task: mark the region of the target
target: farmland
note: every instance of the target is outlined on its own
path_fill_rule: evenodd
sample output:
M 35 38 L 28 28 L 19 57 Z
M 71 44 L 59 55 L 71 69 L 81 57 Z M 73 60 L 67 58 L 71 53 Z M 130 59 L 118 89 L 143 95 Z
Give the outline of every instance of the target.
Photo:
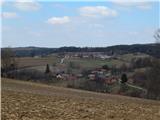
M 43 66 L 47 64 L 54 64 L 59 62 L 61 60 L 59 58 L 55 57 L 40 57 L 36 58 L 30 57 L 23 57 L 19 58 L 16 58 L 16 60 L 18 63 L 18 67 L 20 68 L 27 67 L 42 66 Z
M 25 82 L 9 79 L 2 79 L 2 120 L 7 120 L 11 119 L 18 120 L 72 120 L 128 120 L 158 120 L 160 116 L 160 101 L 155 101 L 126 97 L 121 96 L 104 94 L 78 90 L 62 88 L 50 86 L 34 83 L 29 82 Z
M 62 58 L 55 56 L 50 56 L 52 57 L 40 57 L 36 58 L 32 57 L 26 57 L 16 58 L 16 61 L 18 61 L 18 67 L 21 68 L 26 68 L 40 66 L 46 66 L 46 64 L 50 64 L 52 66 L 61 64 L 60 63 L 60 61 Z M 107 60 L 95 59 L 87 58 L 89 59 L 75 58 L 69 58 L 71 59 L 66 59 L 64 60 L 64 64 L 66 64 L 66 66 L 69 62 L 73 62 L 83 68 L 90 69 L 91 69 L 95 68 L 100 67 L 107 64 L 109 66 L 115 65 L 119 65 L 123 63 L 123 61 L 119 60 Z

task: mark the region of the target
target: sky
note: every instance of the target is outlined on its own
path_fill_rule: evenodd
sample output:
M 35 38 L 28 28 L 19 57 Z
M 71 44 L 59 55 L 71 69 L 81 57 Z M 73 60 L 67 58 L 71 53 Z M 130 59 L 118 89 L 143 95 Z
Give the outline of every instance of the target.
M 103 47 L 122 44 L 137 44 L 152 43 L 156 41 L 153 36 L 156 30 L 159 28 L 160 22 L 159 18 L 160 14 L 159 1 L 142 1 L 131 0 L 131 2 L 124 1 L 120 0 L 112 0 L 106 1 L 102 0 L 98 1 L 94 0 L 85 1 L 79 0 L 77 2 L 64 0 L 55 1 L 53 0 L 43 0 L 39 1 L 31 0 L 13 0 L 7 1 L 1 0 L 1 31 L 1 47 L 24 47 L 28 46 L 47 47 L 55 48 L 65 46 L 90 47 Z

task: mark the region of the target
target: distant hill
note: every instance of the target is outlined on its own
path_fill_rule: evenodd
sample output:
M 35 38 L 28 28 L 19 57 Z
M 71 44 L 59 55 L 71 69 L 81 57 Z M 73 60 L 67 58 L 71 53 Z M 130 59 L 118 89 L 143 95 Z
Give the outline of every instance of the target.
M 12 48 L 13 52 L 15 52 L 16 56 L 19 57 L 26 57 L 33 56 L 37 56 L 42 55 L 40 56 L 47 55 L 51 54 L 55 52 L 55 49 L 54 48 L 50 48 L 36 47 L 15 47 L 17 48 Z M 3 55 L 3 50 L 6 48 L 2 48 L 2 53 Z
M 21 47 L 13 48 L 11 49 L 15 52 L 16 56 L 22 57 L 27 56 L 44 55 L 48 55 L 54 53 L 74 52 L 102 52 L 107 54 L 110 55 L 116 54 L 117 55 L 121 54 L 134 53 L 142 53 L 150 55 L 154 57 L 160 58 L 160 44 L 136 44 L 132 45 L 119 45 L 107 47 L 82 47 L 84 48 L 78 47 L 70 47 L 52 48 L 34 47 Z M 5 48 L 2 48 L 2 54 L 4 49 Z

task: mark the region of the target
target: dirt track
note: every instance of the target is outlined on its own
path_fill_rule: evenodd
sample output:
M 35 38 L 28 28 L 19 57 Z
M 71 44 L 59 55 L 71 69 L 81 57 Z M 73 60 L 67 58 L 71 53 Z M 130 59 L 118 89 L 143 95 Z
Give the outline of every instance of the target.
M 54 87 L 38 84 L 33 83 L 16 81 L 17 80 L 2 79 L 2 120 L 159 120 L 160 116 L 160 101 L 155 101 L 125 97 L 113 95 L 103 94 L 84 91 L 69 89 Z

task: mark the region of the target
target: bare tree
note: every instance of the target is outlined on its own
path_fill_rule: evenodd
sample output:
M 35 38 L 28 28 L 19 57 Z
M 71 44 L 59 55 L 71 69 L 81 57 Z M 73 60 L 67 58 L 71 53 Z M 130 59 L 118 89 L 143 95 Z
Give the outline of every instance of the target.
M 17 63 L 15 59 L 15 55 L 13 51 L 12 52 L 11 48 L 6 48 L 2 50 L 1 55 L 1 66 L 2 72 L 9 72 L 7 71 L 12 70 L 16 68 L 17 68 Z
M 155 40 L 156 38 L 156 43 L 160 44 L 160 28 L 158 29 L 157 29 L 154 35 Z
M 146 88 L 147 86 L 147 97 L 153 99 L 160 99 L 160 60 L 155 58 L 155 59 L 152 60 L 152 65 L 149 70 L 148 69 L 146 74 L 147 74 Z M 158 45 L 160 42 L 160 29 L 158 29 L 155 33 L 154 38 L 155 36 L 156 42 Z
M 146 85 L 148 93 L 147 91 L 147 97 L 153 99 L 160 99 L 160 60 L 156 59 L 154 59 L 153 62 L 152 66 L 147 72 L 147 80 Z

